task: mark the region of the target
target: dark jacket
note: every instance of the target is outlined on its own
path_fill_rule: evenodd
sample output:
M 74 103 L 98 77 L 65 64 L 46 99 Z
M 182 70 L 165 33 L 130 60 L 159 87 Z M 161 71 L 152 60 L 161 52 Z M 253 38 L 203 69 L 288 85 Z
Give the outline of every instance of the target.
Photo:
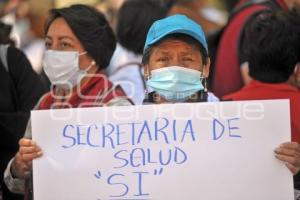
M 10 159 L 14 156 L 18 149 L 18 141 L 23 135 L 29 118 L 30 112 L 41 96 L 45 91 L 44 87 L 37 74 L 34 72 L 30 63 L 24 54 L 18 49 L 10 46 L 7 50 L 7 59 L 8 71 L 4 66 L 1 60 L 0 63 L 0 159 L 0 173 L 1 187 L 3 191 L 3 200 L 15 200 L 20 199 L 23 197 L 13 195 L 9 192 L 2 181 L 4 171 Z

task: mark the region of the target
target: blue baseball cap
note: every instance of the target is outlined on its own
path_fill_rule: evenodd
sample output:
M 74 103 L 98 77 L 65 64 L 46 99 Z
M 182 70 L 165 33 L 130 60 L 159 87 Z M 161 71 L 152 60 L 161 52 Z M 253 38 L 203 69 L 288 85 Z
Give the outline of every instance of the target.
M 144 48 L 144 51 L 152 45 L 156 43 L 163 38 L 168 35 L 179 33 L 188 35 L 200 42 L 206 50 L 208 53 L 208 47 L 204 32 L 203 31 L 201 26 L 200 25 L 184 15 L 178 14 L 176 14 L 157 21 L 153 23 L 148 32 Z

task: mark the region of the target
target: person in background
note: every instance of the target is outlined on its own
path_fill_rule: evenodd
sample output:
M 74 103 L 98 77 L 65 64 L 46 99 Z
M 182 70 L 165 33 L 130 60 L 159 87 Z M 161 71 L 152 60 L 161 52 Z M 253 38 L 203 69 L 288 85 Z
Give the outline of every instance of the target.
M 288 143 L 284 144 L 276 150 L 276 157 L 285 162 L 288 168 L 295 174 L 299 173 L 300 161 L 300 102 L 300 91 L 295 87 L 287 83 L 295 69 L 296 64 L 300 61 L 300 15 L 295 12 L 282 12 L 274 13 L 266 11 L 253 19 L 245 29 L 245 40 L 249 44 L 246 51 L 249 61 L 249 74 L 253 80 L 239 91 L 225 96 L 223 100 L 254 100 L 277 99 L 290 99 L 291 123 L 291 128 L 292 143 Z M 298 184 L 297 189 L 300 189 L 299 184 L 299 180 L 297 180 Z
M 147 33 L 153 22 L 166 16 L 167 10 L 160 1 L 146 0 L 126 0 L 119 10 L 116 32 L 118 43 L 117 47 L 107 71 L 110 81 L 116 84 L 119 83 L 126 93 L 133 101 L 136 105 L 142 104 L 145 94 L 145 84 L 143 78 L 143 70 L 141 66 L 143 48 L 146 38 Z
M 45 91 L 46 91 L 41 81 L 38 76 L 33 70 L 31 65 L 24 53 L 18 49 L 14 47 L 14 43 L 10 38 L 10 34 L 12 27 L 1 22 L 0 23 L 0 134 L 0 187 L 3 194 L 3 200 L 12 200 L 10 199 L 18 200 L 24 198 L 20 195 L 11 194 L 3 182 L 3 177 L 4 171 L 10 159 L 14 156 L 18 149 L 18 141 L 23 136 L 30 113 L 34 106 Z
M 47 17 L 46 13 L 49 9 L 53 8 L 53 0 L 42 0 L 44 1 L 36 0 L 30 0 L 25 3 L 24 7 L 27 7 L 28 10 L 24 11 L 22 18 L 23 22 L 28 23 L 27 31 L 24 33 L 22 45 L 21 47 L 22 49 L 29 59 L 34 69 L 38 74 L 42 74 L 42 67 L 43 55 L 45 50 L 44 39 L 43 41 L 44 34 L 43 25 L 45 24 Z
M 267 0 L 224 0 L 225 6 L 228 12 L 232 12 L 235 8 L 237 8 L 242 5 L 246 3 L 259 3 Z
M 147 95 L 144 102 L 157 104 L 164 103 L 193 102 L 209 102 L 218 101 L 218 99 L 211 93 L 207 91 L 206 84 L 206 79 L 209 75 L 210 60 L 208 52 L 208 48 L 205 36 L 201 26 L 184 15 L 174 15 L 157 21 L 150 27 L 144 48 L 143 60 L 142 61 L 144 68 L 144 74 L 147 86 Z
M 96 8 L 103 13 L 104 13 L 112 28 L 115 32 L 116 28 L 118 12 L 120 8 L 123 4 L 125 0 L 106 0 L 104 1 L 96 1 L 94 5 L 95 7 Z
M 102 72 L 108 65 L 116 45 L 116 40 L 112 30 L 103 14 L 91 7 L 83 5 L 73 5 L 69 7 L 58 9 L 52 9 L 48 20 L 45 27 L 45 41 L 47 50 L 46 50 L 43 63 L 44 70 L 52 84 L 52 90 L 41 98 L 35 109 L 41 110 L 84 107 L 91 107 L 133 105 L 121 88 L 112 84 Z M 42 156 L 42 151 L 35 142 L 31 138 L 31 128 L 29 122 L 24 136 L 19 142 L 19 150 L 11 160 L 6 169 L 4 176 L 4 180 L 7 186 L 12 192 L 19 193 L 25 193 L 25 200 L 33 199 L 32 188 L 32 180 L 31 176 L 32 168 L 32 160 Z
M 238 4 L 243 3 L 245 2 L 242 0 L 224 0 L 224 4 L 225 8 L 226 9 L 228 13 L 232 12 L 232 11 Z
M 269 0 L 262 3 L 254 3 L 244 7 L 230 19 L 230 23 L 224 29 L 219 43 L 216 56 L 214 74 L 212 84 L 213 92 L 220 98 L 227 94 L 237 91 L 243 87 L 245 83 L 249 82 L 247 59 L 243 54 L 243 50 L 245 46 L 250 44 L 245 43 L 243 39 L 243 31 L 247 25 L 248 21 L 260 12 L 267 10 L 271 10 L 275 12 L 280 10 L 287 11 L 295 9 L 299 11 L 300 5 L 300 0 Z
M 2 15 L 5 15 L 0 19 L 4 22 L 13 26 L 11 37 L 15 42 L 17 47 L 21 49 L 25 54 L 29 60 L 33 68 L 38 74 L 42 74 L 42 58 L 44 53 L 45 47 L 43 37 L 44 36 L 43 29 L 47 15 L 45 14 L 49 9 L 53 7 L 53 0 L 43 0 L 45 1 L 33 0 L 28 1 L 26 0 L 19 0 L 13 1 L 11 0 L 6 2 L 2 11 Z
M 202 12 L 205 7 L 205 3 L 204 1 L 194 0 L 164 0 L 168 5 L 169 9 L 168 16 L 170 16 L 176 14 L 182 14 L 187 16 L 202 26 L 203 29 L 206 34 L 212 31 L 217 30 L 223 26 L 211 20 L 205 17 L 205 16 Z
M 4 23 L 0 21 L 0 44 L 3 45 L 15 46 L 15 41 L 10 38 L 11 30 L 12 30 L 12 26 Z

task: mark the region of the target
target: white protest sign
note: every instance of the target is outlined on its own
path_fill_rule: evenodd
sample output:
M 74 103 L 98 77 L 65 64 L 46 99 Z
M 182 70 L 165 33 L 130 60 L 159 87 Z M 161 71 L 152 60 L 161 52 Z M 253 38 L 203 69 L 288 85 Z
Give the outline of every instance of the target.
M 293 200 L 293 188 L 292 175 L 281 161 L 277 160 L 274 155 L 274 149 L 284 142 L 290 141 L 290 113 L 288 100 L 276 101 L 257 101 L 158 105 L 70 109 L 39 111 L 32 111 L 32 124 L 33 138 L 43 150 L 43 156 L 33 162 L 34 200 L 180 200 L 185 199 L 198 200 Z

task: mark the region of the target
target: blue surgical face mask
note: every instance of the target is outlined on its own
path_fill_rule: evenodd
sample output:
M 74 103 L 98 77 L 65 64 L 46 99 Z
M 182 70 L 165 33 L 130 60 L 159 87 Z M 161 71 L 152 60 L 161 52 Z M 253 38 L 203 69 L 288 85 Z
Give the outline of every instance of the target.
M 171 67 L 166 67 L 151 71 L 150 79 L 147 80 L 147 86 L 149 91 L 154 91 L 164 98 L 168 101 L 175 102 L 183 102 L 187 100 L 192 95 L 196 93 L 201 90 L 204 90 L 204 87 L 201 81 L 201 72 L 195 70 L 177 66 L 169 66 Z

